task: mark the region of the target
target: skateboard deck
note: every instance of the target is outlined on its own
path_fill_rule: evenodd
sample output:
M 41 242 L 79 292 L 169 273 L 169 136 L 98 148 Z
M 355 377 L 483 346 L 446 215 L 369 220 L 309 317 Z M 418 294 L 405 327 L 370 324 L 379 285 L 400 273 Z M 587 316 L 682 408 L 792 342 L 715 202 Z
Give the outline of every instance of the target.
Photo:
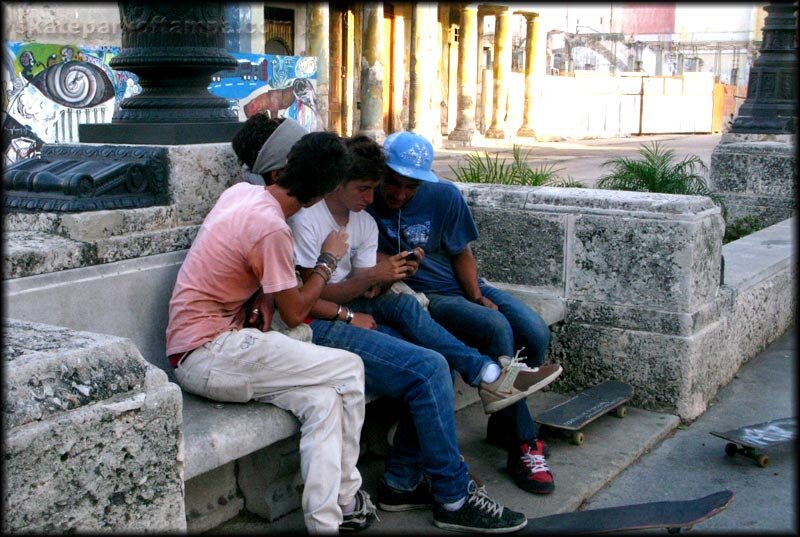
M 758 450 L 796 439 L 797 421 L 796 417 L 778 419 L 767 422 L 751 425 L 724 432 L 711 431 L 710 434 L 729 441 L 725 448 L 726 455 L 732 456 L 738 453 L 754 460 L 761 468 L 769 465 L 769 457 Z
M 620 381 L 608 380 L 583 391 L 569 399 L 545 411 L 535 418 L 538 423 L 549 427 L 569 431 L 572 443 L 579 445 L 583 444 L 585 437 L 581 429 L 605 413 L 613 411 L 616 417 L 623 418 L 626 414 L 627 408 L 623 405 L 633 396 L 633 386 Z
M 655 528 L 665 528 L 670 533 L 678 533 L 683 528 L 689 528 L 714 516 L 726 508 L 733 501 L 734 493 L 728 489 L 700 498 L 682 501 L 662 501 L 589 510 L 566 513 L 531 519 L 525 527 L 513 535 L 538 535 L 550 533 L 593 534 L 641 530 Z

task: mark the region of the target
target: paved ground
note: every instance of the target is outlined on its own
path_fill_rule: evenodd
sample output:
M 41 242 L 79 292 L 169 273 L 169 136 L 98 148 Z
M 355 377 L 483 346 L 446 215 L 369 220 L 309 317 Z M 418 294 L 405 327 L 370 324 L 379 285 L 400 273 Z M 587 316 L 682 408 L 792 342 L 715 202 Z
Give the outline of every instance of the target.
M 558 174 L 565 178 L 569 177 L 582 182 L 588 187 L 594 186 L 597 180 L 607 170 L 602 167 L 602 163 L 611 158 L 622 156 L 637 156 L 641 145 L 657 141 L 666 148 L 674 149 L 679 160 L 687 155 L 694 154 L 701 158 L 708 167 L 710 162 L 711 153 L 721 140 L 722 134 L 692 135 L 670 134 L 672 135 L 651 135 L 614 138 L 552 142 L 535 142 L 525 138 L 516 138 L 502 141 L 487 139 L 470 148 L 454 147 L 453 143 L 445 141 L 443 148 L 437 149 L 433 170 L 442 177 L 452 179 L 456 178 L 449 166 L 457 167 L 466 154 L 482 153 L 498 154 L 501 162 L 503 158 L 512 163 L 512 146 L 516 144 L 521 146 L 523 155 L 528 155 L 527 161 L 534 167 L 544 164 L 550 164 L 562 170 Z

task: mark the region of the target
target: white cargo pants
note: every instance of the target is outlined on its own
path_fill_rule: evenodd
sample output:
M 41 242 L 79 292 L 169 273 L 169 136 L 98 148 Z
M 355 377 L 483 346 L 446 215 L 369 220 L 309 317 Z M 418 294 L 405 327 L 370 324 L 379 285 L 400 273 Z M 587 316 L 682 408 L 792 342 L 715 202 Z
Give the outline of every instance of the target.
M 361 476 L 356 466 L 359 454 L 359 441 L 365 414 L 364 381 L 363 363 L 357 355 L 350 352 L 296 340 L 276 331 L 262 332 L 251 327 L 237 331 L 227 331 L 182 359 L 174 373 L 181 387 L 188 392 L 221 402 L 244 402 L 255 400 L 273 404 L 294 414 L 301 423 L 300 454 L 303 483 L 302 505 L 306 528 L 311 534 L 336 533 L 342 520 L 341 506 L 350 503 L 361 485 Z

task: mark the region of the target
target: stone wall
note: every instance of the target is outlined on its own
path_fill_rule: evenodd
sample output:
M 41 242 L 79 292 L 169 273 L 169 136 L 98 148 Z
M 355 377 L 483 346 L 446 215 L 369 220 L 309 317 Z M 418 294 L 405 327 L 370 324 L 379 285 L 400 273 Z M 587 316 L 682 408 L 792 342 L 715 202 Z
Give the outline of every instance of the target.
M 509 187 L 459 184 L 472 210 L 482 237 L 473 245 L 480 272 L 490 280 L 526 286 L 543 294 L 561 294 L 566 304 L 565 320 L 554 327 L 550 358 L 563 364 L 565 372 L 554 384 L 556 391 L 573 391 L 613 377 L 632 383 L 635 389 L 634 406 L 678 414 L 688 421 L 702 414 L 720 387 L 728 383 L 739 366 L 785 330 L 793 320 L 793 298 L 788 267 L 781 265 L 752 279 L 767 289 L 721 286 L 724 223 L 720 209 L 704 197 L 582 189 Z M 751 322 L 746 343 L 740 338 L 743 320 L 753 313 L 758 320 Z M 781 262 L 787 262 L 786 248 L 779 250 Z M 743 255 L 732 250 L 730 256 Z
M 190 246 L 200 223 L 223 191 L 241 178 L 240 167 L 230 144 L 219 143 L 188 146 L 167 146 L 170 205 L 143 208 L 67 213 L 9 213 L 4 216 L 4 241 L 6 248 L 3 263 L 3 279 L 9 279 L 107 263 L 185 249 Z
M 4 452 L 5 476 L 3 532 L 60 533 L 80 529 L 85 532 L 176 532 L 185 530 L 180 388 L 168 382 L 165 373 L 144 360 L 130 341 L 126 339 L 29 322 L 5 320 L 3 401 L 6 434 Z

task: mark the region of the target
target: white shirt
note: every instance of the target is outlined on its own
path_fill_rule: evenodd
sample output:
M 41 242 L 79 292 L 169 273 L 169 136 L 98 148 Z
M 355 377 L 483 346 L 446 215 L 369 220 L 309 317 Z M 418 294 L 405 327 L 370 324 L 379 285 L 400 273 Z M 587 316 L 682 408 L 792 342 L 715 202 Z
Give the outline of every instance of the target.
M 331 231 L 338 231 L 342 228 L 337 224 L 324 199 L 311 207 L 302 209 L 288 220 L 293 233 L 295 260 L 296 265 L 305 268 L 313 268 L 320 253 L 323 242 Z M 330 282 L 337 283 L 348 277 L 354 268 L 369 268 L 375 266 L 378 243 L 378 228 L 373 218 L 366 211 L 354 212 L 350 211 L 346 229 L 348 236 L 349 255 L 343 256 L 332 276 Z

